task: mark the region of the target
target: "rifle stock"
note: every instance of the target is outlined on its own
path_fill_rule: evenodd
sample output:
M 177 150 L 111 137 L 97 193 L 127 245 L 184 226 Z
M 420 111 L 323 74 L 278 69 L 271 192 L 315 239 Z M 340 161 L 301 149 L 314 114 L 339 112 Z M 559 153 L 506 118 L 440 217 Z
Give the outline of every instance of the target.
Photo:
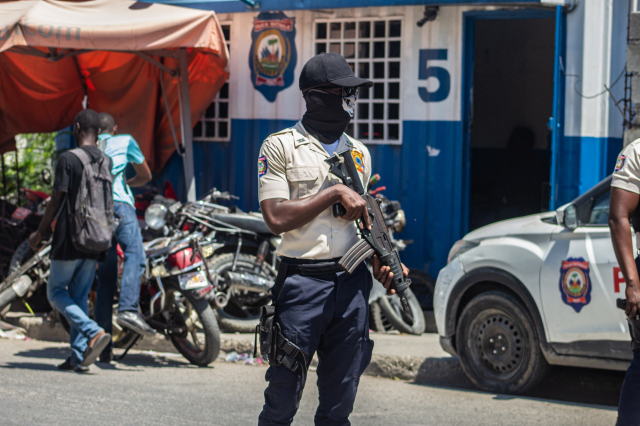
M 378 202 L 375 198 L 366 193 L 359 176 L 350 150 L 345 150 L 324 161 L 330 165 L 330 172 L 340 178 L 344 184 L 362 196 L 367 203 L 367 208 L 371 223 L 371 230 L 358 226 L 361 240 L 356 244 L 340 259 L 339 264 L 346 272 L 352 273 L 361 262 L 375 254 L 383 266 L 388 266 L 393 274 L 393 281 L 392 286 L 400 298 L 403 309 L 408 313 L 409 307 L 404 293 L 410 284 L 410 280 L 405 279 L 402 269 L 402 265 L 398 253 L 393 247 L 389 237 L 389 232 Z M 342 216 L 347 210 L 337 202 L 332 208 L 334 217 Z M 363 223 L 362 219 L 357 219 L 357 225 Z

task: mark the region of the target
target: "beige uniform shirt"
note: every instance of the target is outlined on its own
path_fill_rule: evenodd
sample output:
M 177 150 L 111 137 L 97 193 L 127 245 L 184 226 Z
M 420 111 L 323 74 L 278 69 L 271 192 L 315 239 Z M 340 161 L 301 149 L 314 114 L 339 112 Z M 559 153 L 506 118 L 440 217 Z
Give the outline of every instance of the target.
M 640 139 L 637 139 L 622 150 L 618 157 L 614 171 L 613 178 L 611 186 L 639 194 L 640 194 Z
M 263 143 L 258 161 L 259 201 L 270 199 L 283 199 L 292 200 L 308 197 L 341 182 L 336 176 L 329 173 L 329 166 L 324 160 L 328 159 L 329 155 L 320 142 L 307 133 L 300 121 L 295 126 L 269 136 Z M 282 241 L 276 251 L 277 255 L 295 258 L 314 259 L 329 259 L 343 256 L 359 240 L 355 223 L 338 218 L 333 217 L 331 208 L 328 208 L 307 224 L 299 228 L 282 234 Z M 371 159 L 367 148 L 360 142 L 343 134 L 340 138 L 336 153 L 351 148 L 358 167 L 359 174 L 365 188 L 371 174 Z
M 622 150 L 618 157 L 614 170 L 611 186 L 635 193 L 640 194 L 640 139 L 637 139 Z M 636 233 L 636 241 L 639 248 L 640 246 L 640 233 L 638 227 L 634 226 Z

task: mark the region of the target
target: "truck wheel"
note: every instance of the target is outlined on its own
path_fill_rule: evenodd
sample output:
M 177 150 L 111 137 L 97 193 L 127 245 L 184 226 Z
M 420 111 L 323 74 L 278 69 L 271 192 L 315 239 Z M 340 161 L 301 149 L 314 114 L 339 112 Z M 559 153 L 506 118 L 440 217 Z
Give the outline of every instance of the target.
M 542 381 L 548 372 L 549 367 L 540 349 L 539 339 L 532 320 L 525 307 L 513 296 L 503 291 L 491 291 L 475 296 L 464 309 L 459 319 L 456 334 L 456 346 L 462 368 L 471 381 L 481 389 L 492 392 L 517 394 L 527 391 Z

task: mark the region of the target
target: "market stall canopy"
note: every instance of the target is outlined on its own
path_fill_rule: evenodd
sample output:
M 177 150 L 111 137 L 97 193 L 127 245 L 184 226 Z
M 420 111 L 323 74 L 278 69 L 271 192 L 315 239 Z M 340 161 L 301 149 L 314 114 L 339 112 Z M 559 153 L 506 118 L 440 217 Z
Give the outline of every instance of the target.
M 228 55 L 222 30 L 213 12 L 124 0 L 59 1 L 42 0 L 38 1 L 0 1 L 0 153 L 15 149 L 15 134 L 56 131 L 72 124 L 75 116 L 83 107 L 82 103 L 86 95 L 88 108 L 113 114 L 120 133 L 130 133 L 139 143 L 152 169 L 160 170 L 184 138 L 184 149 L 190 150 L 191 123 L 200 118 L 228 77 L 226 70 Z M 188 80 L 179 78 L 188 72 Z

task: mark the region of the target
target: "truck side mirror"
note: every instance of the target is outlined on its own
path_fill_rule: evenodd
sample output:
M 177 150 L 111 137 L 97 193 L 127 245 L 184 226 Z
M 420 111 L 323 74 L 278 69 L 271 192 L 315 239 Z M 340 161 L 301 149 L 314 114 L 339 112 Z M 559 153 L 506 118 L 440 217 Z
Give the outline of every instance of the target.
M 563 225 L 569 229 L 574 231 L 578 227 L 577 212 L 575 204 L 571 204 L 562 209 L 556 211 L 557 218 L 558 220 L 558 224 Z

